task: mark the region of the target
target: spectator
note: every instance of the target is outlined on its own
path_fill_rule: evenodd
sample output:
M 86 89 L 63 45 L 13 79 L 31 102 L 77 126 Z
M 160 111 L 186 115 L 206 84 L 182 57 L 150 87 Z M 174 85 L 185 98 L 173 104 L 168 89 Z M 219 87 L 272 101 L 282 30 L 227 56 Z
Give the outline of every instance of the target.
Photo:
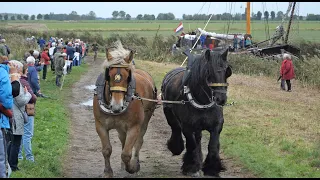
M 31 98 L 31 94 L 28 92 L 26 86 L 24 89 L 19 80 L 18 81 L 20 85 L 20 92 L 18 96 L 14 98 L 13 103 L 13 113 L 14 119 L 12 123 L 12 134 L 13 134 L 11 142 L 9 142 L 7 152 L 8 150 L 8 161 L 10 166 L 13 172 L 14 171 L 19 170 L 18 165 L 18 156 L 19 150 L 21 143 L 22 136 L 24 132 L 24 127 L 25 119 L 24 121 L 25 106 L 29 101 Z M 19 78 L 22 73 L 23 65 L 21 62 L 15 60 L 11 61 L 17 68 L 17 70 L 19 74 Z
M 49 54 L 51 62 L 51 71 L 53 71 L 53 74 L 55 70 L 54 65 L 53 57 L 54 55 L 54 51 L 56 47 L 56 43 L 54 42 L 53 41 L 51 45 L 53 46 L 49 49 Z
M 0 42 L 1 40 L 3 44 L 5 47 L 7 56 L 9 59 L 9 56 L 11 52 L 11 51 L 7 44 L 5 44 L 6 40 L 5 39 L 1 39 Z
M 70 42 L 69 42 L 66 49 L 67 51 L 66 50 L 67 54 L 66 52 L 67 56 L 67 60 L 71 61 L 70 64 L 71 65 L 67 67 L 68 74 L 69 73 L 71 73 L 73 64 L 73 62 L 72 62 L 74 58 L 74 53 L 76 52 L 74 47 L 72 47 L 72 43 Z
M 41 57 L 40 52 L 36 50 L 31 50 L 30 53 L 34 58 L 35 60 L 35 66 L 36 70 L 40 72 L 41 70 L 42 72 L 43 66 L 43 62 L 40 61 Z
M 0 42 L 0 56 L 4 56 L 8 57 L 8 53 L 5 42 L 5 39 L 1 39 Z
M 247 37 L 246 41 L 245 39 L 245 46 L 246 48 L 250 46 L 251 46 L 252 43 L 250 37 Z
M 283 56 L 283 60 L 280 71 L 281 79 L 281 89 L 284 90 L 285 90 L 285 85 L 284 81 L 286 82 L 287 86 L 287 91 L 290 92 L 292 91 L 291 86 L 291 79 L 295 78 L 294 68 L 291 57 L 289 54 L 285 53 Z
M 86 48 L 85 52 L 85 56 L 89 55 L 88 54 L 89 46 L 88 40 L 85 44 L 85 48 Z
M 97 43 L 97 41 L 95 41 L 92 45 L 92 49 L 94 52 L 94 62 L 96 60 L 99 47 Z
M 78 42 L 76 43 L 75 44 L 75 56 L 73 62 L 74 62 L 74 66 L 79 66 L 81 63 L 81 57 L 82 49 Z
M 10 84 L 9 71 L 9 66 L 8 66 L 2 63 L 6 60 L 4 56 L 0 56 L 0 104 L 7 110 L 11 109 L 13 105 L 13 97 L 12 92 L 13 90 Z M 7 176 L 6 167 L 7 162 L 6 159 L 6 138 L 7 130 L 10 129 L 9 118 L 10 115 L 6 114 L 3 110 L 1 111 L 0 112 L 0 124 L 1 128 L 0 137 L 0 178 L 5 178 L 9 176 Z M 11 77 L 14 78 L 18 79 L 17 77 L 13 76 Z
M 28 117 L 28 121 L 25 125 L 24 123 L 24 133 L 22 137 L 22 140 L 19 152 L 18 159 L 23 159 L 22 152 L 22 148 L 24 148 L 25 155 L 27 160 L 34 162 L 34 157 L 32 152 L 32 148 L 31 141 L 33 136 L 34 128 L 34 114 L 28 114 L 28 110 L 27 112 Z M 22 85 L 22 86 L 27 87 L 28 92 L 32 95 L 32 97 L 28 103 L 29 104 L 33 104 L 33 105 L 35 109 L 35 105 L 37 98 L 37 97 L 33 92 L 28 82 L 28 76 L 27 78 L 28 70 L 28 65 L 26 64 L 24 64 L 20 81 Z
M 45 48 L 44 49 L 41 55 L 41 63 L 44 64 L 43 67 L 43 74 L 42 79 L 45 80 L 46 80 L 47 68 L 47 67 L 50 63 L 50 56 L 49 58 L 48 53 L 49 49 L 47 47 Z
M 27 59 L 28 69 L 28 81 L 30 86 L 33 91 L 34 94 L 38 97 L 44 97 L 40 90 L 40 85 L 38 79 L 38 74 L 35 65 L 35 58 L 33 56 L 29 56 Z
M 61 78 L 63 74 L 63 68 L 65 64 L 65 62 L 64 57 L 68 55 L 66 53 L 62 53 L 62 46 L 58 46 L 57 48 L 57 52 L 54 56 L 55 66 L 56 82 L 56 85 L 59 87 L 61 87 Z
M 43 38 L 42 36 L 39 41 L 39 44 L 41 51 L 43 50 L 46 44 L 46 42 Z
M 234 51 L 237 51 L 238 47 L 238 39 L 237 35 L 234 35 L 233 43 Z

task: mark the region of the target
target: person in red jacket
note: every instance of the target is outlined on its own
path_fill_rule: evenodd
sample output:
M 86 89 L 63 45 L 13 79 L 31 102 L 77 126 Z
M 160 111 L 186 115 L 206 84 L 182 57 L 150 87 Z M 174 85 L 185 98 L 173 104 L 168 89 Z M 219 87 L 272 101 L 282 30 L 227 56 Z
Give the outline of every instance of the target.
M 45 80 L 46 80 L 47 68 L 49 64 L 50 66 L 50 58 L 48 54 L 49 49 L 48 49 L 46 46 L 41 54 L 41 62 L 44 63 L 43 70 L 43 74 L 42 79 Z
M 286 82 L 287 86 L 287 91 L 290 92 L 291 92 L 291 84 L 290 80 L 294 78 L 295 78 L 294 68 L 291 57 L 290 55 L 285 53 L 283 56 L 283 60 L 284 59 L 281 65 L 280 73 L 281 77 L 281 89 L 284 90 L 285 90 L 285 83 L 283 82 Z

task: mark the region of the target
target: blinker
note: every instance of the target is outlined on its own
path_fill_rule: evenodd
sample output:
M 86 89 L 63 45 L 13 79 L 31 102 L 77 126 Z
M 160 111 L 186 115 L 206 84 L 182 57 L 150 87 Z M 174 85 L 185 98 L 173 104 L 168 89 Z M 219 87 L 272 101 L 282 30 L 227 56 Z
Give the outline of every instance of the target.
M 117 83 L 119 83 L 120 82 L 122 78 L 121 74 L 116 74 L 114 78 L 114 82 Z

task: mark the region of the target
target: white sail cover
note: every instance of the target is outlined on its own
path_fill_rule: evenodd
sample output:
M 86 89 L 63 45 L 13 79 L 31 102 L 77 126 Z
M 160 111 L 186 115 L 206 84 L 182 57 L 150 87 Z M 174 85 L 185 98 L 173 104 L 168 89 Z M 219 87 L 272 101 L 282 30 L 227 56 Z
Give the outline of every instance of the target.
M 219 34 L 212 32 L 205 32 L 207 31 L 200 29 L 202 28 L 199 28 L 197 29 L 199 33 L 202 33 L 202 35 L 208 35 L 216 38 L 225 39 L 232 40 L 234 39 L 234 35 L 220 34 Z M 238 39 L 239 38 L 242 38 L 245 37 L 241 34 L 237 34 Z

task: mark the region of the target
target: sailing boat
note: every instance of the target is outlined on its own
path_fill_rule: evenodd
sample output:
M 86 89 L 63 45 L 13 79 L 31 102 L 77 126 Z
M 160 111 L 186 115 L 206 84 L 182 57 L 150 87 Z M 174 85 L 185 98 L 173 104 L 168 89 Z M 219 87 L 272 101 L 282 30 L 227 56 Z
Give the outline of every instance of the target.
M 235 52 L 235 54 L 242 53 L 251 53 L 260 57 L 276 56 L 283 53 L 283 51 L 289 52 L 291 54 L 300 57 L 300 49 L 294 46 L 287 43 L 294 12 L 296 2 L 289 2 L 288 8 L 285 14 L 283 15 L 281 24 L 276 28 L 276 31 L 272 38 L 266 40 L 261 42 L 255 43 L 248 47 L 239 51 Z M 234 39 L 235 35 L 237 35 L 237 38 L 246 40 L 248 37 L 252 38 L 251 31 L 251 22 L 250 11 L 251 13 L 250 7 L 251 3 L 247 1 L 246 6 L 247 10 L 246 11 L 246 33 L 239 33 L 225 34 L 212 32 L 208 32 L 198 27 L 195 34 L 192 40 L 196 40 L 196 36 L 202 35 L 211 37 L 211 39 L 216 39 L 222 41 L 221 45 L 234 44 L 230 42 Z M 290 11 L 291 11 L 291 14 L 287 29 L 285 34 L 283 25 Z M 282 38 L 282 44 L 274 44 Z M 259 47 L 266 42 L 270 42 L 264 47 Z

